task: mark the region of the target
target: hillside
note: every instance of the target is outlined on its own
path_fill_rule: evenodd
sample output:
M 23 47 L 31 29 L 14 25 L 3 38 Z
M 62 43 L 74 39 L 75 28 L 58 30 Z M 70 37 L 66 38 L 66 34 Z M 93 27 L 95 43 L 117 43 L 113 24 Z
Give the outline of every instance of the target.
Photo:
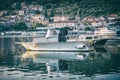
M 120 0 L 6 0 L 8 1 L 4 0 L 0 0 L 0 10 L 11 10 L 13 9 L 11 5 L 16 2 L 17 5 L 15 9 L 19 9 L 21 8 L 20 3 L 24 1 L 27 3 L 25 4 L 29 4 L 27 5 L 32 4 L 36 5 L 38 4 L 42 5 L 44 9 L 43 9 L 42 13 L 46 15 L 47 17 L 51 17 L 57 14 L 62 15 L 62 13 L 65 15 L 69 15 L 70 17 L 74 17 L 77 13 L 78 10 L 80 15 L 80 16 L 84 17 L 90 15 L 99 16 L 103 15 L 104 16 L 112 13 L 119 14 L 120 16 Z M 2 5 L 3 4 L 5 5 Z

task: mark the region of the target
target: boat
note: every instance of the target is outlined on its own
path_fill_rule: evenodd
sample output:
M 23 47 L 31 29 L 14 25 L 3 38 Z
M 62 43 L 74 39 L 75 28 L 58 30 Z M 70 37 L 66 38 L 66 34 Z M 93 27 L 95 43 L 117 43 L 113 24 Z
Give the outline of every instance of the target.
M 67 33 L 68 33 L 66 29 L 64 28 L 60 28 L 62 29 L 48 29 L 47 33 L 45 37 L 41 37 L 36 39 L 36 38 L 31 42 L 21 42 L 21 43 L 27 50 L 34 51 L 52 51 L 56 52 L 54 51 L 58 52 L 56 51 L 60 52 L 58 51 L 67 52 L 87 52 L 94 51 L 94 48 L 91 46 L 87 45 L 87 44 L 76 41 L 67 41 Z
M 69 37 L 68 41 L 73 41 L 77 40 L 79 42 L 88 43 L 89 44 L 96 41 L 101 39 L 101 37 L 97 35 L 93 34 L 81 34 L 77 36 L 76 39 L 73 37 L 72 38 L 73 35 L 67 37 Z M 78 37 L 78 38 L 77 39 L 77 37 Z
M 100 28 L 100 29 L 95 31 L 94 34 L 100 36 L 102 39 L 105 38 L 103 39 L 108 38 L 106 39 L 110 38 L 108 39 L 115 38 L 116 34 L 116 31 L 107 29 L 106 27 L 102 27 L 104 28 Z
M 83 43 L 71 42 L 51 42 L 41 43 L 27 42 L 21 42 L 21 43 L 27 50 L 34 51 L 56 51 L 60 52 L 58 51 L 69 52 L 67 51 L 72 52 L 87 52 L 95 50 L 94 49 Z

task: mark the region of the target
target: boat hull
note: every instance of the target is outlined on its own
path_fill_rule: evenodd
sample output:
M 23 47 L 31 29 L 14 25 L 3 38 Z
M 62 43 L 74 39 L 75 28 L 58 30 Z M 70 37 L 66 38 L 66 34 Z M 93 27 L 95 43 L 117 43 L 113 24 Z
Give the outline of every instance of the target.
M 23 42 L 21 43 L 27 50 L 36 51 L 52 51 L 57 52 L 61 51 L 66 52 L 85 52 L 94 51 L 94 50 L 91 46 L 91 48 L 84 44 L 75 42 L 58 42 L 44 43 L 39 43 L 27 42 Z

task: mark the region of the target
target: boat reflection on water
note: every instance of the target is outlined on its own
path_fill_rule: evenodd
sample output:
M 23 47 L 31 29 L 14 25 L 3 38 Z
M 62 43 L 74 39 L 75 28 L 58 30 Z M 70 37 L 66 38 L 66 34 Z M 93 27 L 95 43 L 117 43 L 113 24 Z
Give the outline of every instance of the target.
M 72 73 L 76 74 L 80 74 L 91 75 L 98 73 L 96 72 L 100 73 L 103 71 L 100 69 L 105 68 L 105 69 L 109 67 L 107 66 L 108 64 L 106 66 L 106 62 L 107 64 L 110 60 L 111 58 L 109 53 L 109 57 L 105 52 L 105 54 L 97 53 L 98 54 L 92 53 L 81 53 L 83 54 L 76 52 L 46 52 L 32 51 L 29 51 L 25 52 L 22 56 L 22 57 L 24 60 L 28 59 L 32 59 L 34 64 L 43 64 L 44 62 L 44 67 L 46 67 L 47 72 L 50 73 L 52 72 L 50 71 L 54 71 L 67 70 Z
M 47 52 L 33 51 L 26 51 L 22 56 L 22 58 L 41 58 L 54 59 L 67 60 L 84 60 L 89 58 L 95 54 L 95 52 L 94 51 L 90 53 L 88 53 L 84 52 L 86 53 L 82 52 L 84 53 L 79 52 L 81 53 L 77 52 Z
M 28 59 L 33 59 L 33 63 L 45 63 L 46 68 L 49 74 L 51 71 L 58 71 L 60 67 L 59 63 L 61 63 L 65 65 L 67 63 L 62 63 L 65 61 L 81 61 L 89 59 L 92 59 L 95 54 L 94 52 L 90 53 L 86 53 L 72 52 L 46 52 L 32 51 L 25 51 L 27 52 L 23 53 L 22 57 L 24 60 L 30 58 Z M 64 67 L 65 69 L 65 66 L 61 65 L 62 69 Z

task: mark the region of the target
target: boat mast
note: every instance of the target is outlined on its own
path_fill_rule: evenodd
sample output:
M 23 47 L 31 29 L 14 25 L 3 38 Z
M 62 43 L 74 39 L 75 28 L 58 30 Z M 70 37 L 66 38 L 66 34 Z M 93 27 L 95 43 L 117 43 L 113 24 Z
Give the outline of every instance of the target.
M 79 13 L 80 9 L 79 11 L 78 9 L 76 17 L 76 21 L 77 23 L 75 28 L 77 29 L 75 29 L 77 32 L 77 34 L 81 25 L 80 17 Z M 77 37 L 77 40 L 75 41 L 77 41 L 79 37 Z M 79 34 L 76 35 L 79 36 Z

